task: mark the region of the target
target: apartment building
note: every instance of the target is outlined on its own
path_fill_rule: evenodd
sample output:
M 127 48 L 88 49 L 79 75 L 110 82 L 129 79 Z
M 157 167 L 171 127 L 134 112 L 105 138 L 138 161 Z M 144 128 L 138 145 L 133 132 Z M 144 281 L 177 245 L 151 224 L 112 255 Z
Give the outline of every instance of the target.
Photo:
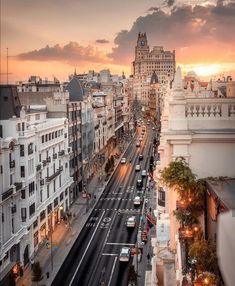
M 1 132 L 0 161 L 1 169 L 0 202 L 1 212 L 0 243 L 1 278 L 3 285 L 7 285 L 12 278 L 16 278 L 28 263 L 29 259 L 33 257 L 39 246 L 47 237 L 59 221 L 64 212 L 68 210 L 70 203 L 70 198 L 69 194 L 73 181 L 69 173 L 69 157 L 70 151 L 68 144 L 68 120 L 65 118 L 47 118 L 47 113 L 46 106 L 36 106 L 28 108 L 21 106 L 16 87 L 17 86 L 1 86 L 1 95 L 0 100 L 1 116 L 0 120 Z
M 154 175 L 158 183 L 157 215 L 161 218 L 161 213 L 168 213 L 170 225 L 169 242 L 169 249 L 175 258 L 176 264 L 176 278 L 178 282 L 182 282 L 182 269 L 183 265 L 182 250 L 182 240 L 179 239 L 179 224 L 172 212 L 177 208 L 177 202 L 178 198 L 177 193 L 163 185 L 159 181 L 159 171 L 165 167 L 177 157 L 181 156 L 185 158 L 193 172 L 199 178 L 228 176 L 226 177 L 235 177 L 235 155 L 234 151 L 235 147 L 235 98 L 216 98 L 218 97 L 203 98 L 193 97 L 184 90 L 181 71 L 178 67 L 174 81 L 173 86 L 165 100 L 164 110 L 161 119 L 162 126 L 160 144 L 159 148 L 160 158 Z M 163 195 L 159 192 L 163 192 L 167 202 L 164 208 L 160 203 L 159 197 Z

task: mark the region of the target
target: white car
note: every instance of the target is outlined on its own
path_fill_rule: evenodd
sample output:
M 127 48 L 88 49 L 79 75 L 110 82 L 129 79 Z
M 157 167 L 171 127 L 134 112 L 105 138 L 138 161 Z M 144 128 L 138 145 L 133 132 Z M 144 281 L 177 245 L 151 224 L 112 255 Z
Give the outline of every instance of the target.
M 130 256 L 130 248 L 126 247 L 122 247 L 120 253 L 119 257 L 119 261 L 124 262 L 129 262 Z
M 125 164 L 126 162 L 126 158 L 123 157 L 121 160 L 121 164 Z
M 140 171 L 141 169 L 140 165 L 136 165 L 135 170 L 136 171 Z
M 141 173 L 142 177 L 146 177 L 147 175 L 147 171 L 146 170 L 142 170 L 142 175 Z
M 136 224 L 136 217 L 134 216 L 132 216 L 128 218 L 126 222 L 126 226 L 129 228 L 134 228 Z
M 133 201 L 135 206 L 139 206 L 141 203 L 141 198 L 138 196 L 136 196 Z
M 137 141 L 136 146 L 136 147 L 140 147 L 140 141 Z

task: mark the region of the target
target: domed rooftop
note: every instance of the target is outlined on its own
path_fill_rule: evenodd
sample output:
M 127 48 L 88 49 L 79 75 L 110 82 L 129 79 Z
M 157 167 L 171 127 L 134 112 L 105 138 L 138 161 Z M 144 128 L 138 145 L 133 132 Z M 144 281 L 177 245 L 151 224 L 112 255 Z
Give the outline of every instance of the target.
M 84 90 L 79 79 L 78 79 L 75 74 L 74 76 L 70 82 L 68 84 L 66 88 L 66 91 L 67 89 L 69 93 L 69 97 L 70 101 L 83 101 L 84 91 Z

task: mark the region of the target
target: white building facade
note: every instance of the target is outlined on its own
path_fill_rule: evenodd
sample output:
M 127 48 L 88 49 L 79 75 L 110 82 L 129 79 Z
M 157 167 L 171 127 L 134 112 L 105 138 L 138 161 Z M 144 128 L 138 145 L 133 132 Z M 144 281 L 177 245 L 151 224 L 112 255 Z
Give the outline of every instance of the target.
M 0 211 L 1 215 L 0 236 L 0 258 L 1 264 L 0 268 L 1 276 L 1 280 L 4 285 L 12 274 L 16 277 L 23 268 L 29 263 L 29 259 L 33 258 L 35 253 L 42 242 L 48 238 L 48 234 L 53 230 L 69 206 L 69 189 L 73 182 L 69 174 L 69 153 L 67 136 L 68 132 L 68 122 L 66 118 L 47 119 L 47 110 L 41 111 L 42 107 L 33 110 L 32 108 L 30 113 L 22 108 L 19 114 L 8 119 L 4 118 L 0 121 L 1 128 L 0 149 L 0 165 L 1 169 L 0 180 Z M 10 95 L 6 92 L 6 97 L 10 98 Z M 3 88 L 3 95 L 5 91 Z
M 179 224 L 172 212 L 176 209 L 178 195 L 175 191 L 166 187 L 159 182 L 159 172 L 177 157 L 181 156 L 185 158 L 193 172 L 199 178 L 226 176 L 231 177 L 235 177 L 235 98 L 218 98 L 212 97 L 208 98 L 204 97 L 193 97 L 191 92 L 189 97 L 186 90 L 183 89 L 183 85 L 180 68 L 178 67 L 172 89 L 170 90 L 169 97 L 165 97 L 165 103 L 163 113 L 161 119 L 161 134 L 160 145 L 158 149 L 160 157 L 154 176 L 158 184 L 157 208 L 156 212 L 160 219 L 165 213 L 169 214 L 170 227 L 169 246 L 169 252 L 175 257 L 176 279 L 178 284 L 182 281 L 181 247 L 178 232 Z M 162 191 L 166 200 L 165 208 L 159 204 Z M 155 253 L 158 253 L 158 245 L 155 243 Z

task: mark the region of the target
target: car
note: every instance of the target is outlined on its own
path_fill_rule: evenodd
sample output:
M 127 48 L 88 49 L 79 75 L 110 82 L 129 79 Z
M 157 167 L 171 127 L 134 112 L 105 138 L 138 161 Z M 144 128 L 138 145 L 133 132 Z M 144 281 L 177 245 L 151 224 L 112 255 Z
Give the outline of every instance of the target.
M 143 132 L 141 132 L 141 134 L 143 137 L 145 133 Z
M 147 125 L 150 125 L 150 122 L 147 122 Z
M 129 262 L 130 256 L 130 248 L 128 247 L 122 247 L 119 255 L 119 261 L 122 262 Z
M 136 147 L 140 147 L 140 141 L 137 141 L 136 146 Z
M 121 164 L 125 164 L 126 162 L 126 158 L 123 157 L 121 160 Z
M 136 196 L 133 201 L 133 202 L 135 206 L 139 206 L 141 203 L 141 198 L 138 196 Z
M 155 130 L 155 127 L 152 127 L 152 130 Z
M 132 217 L 128 217 L 126 222 L 126 226 L 129 228 L 134 228 L 136 224 L 136 217 L 134 216 L 130 216 Z
M 140 171 L 141 168 L 140 165 L 136 165 L 135 170 L 136 171 Z
M 142 170 L 142 174 L 141 172 L 142 177 L 146 177 L 147 175 L 147 171 L 146 170 Z
M 141 153 L 139 156 L 139 160 L 143 160 L 143 155 Z
M 143 186 L 143 180 L 142 179 L 138 179 L 136 185 L 137 183 L 137 188 L 142 188 Z

